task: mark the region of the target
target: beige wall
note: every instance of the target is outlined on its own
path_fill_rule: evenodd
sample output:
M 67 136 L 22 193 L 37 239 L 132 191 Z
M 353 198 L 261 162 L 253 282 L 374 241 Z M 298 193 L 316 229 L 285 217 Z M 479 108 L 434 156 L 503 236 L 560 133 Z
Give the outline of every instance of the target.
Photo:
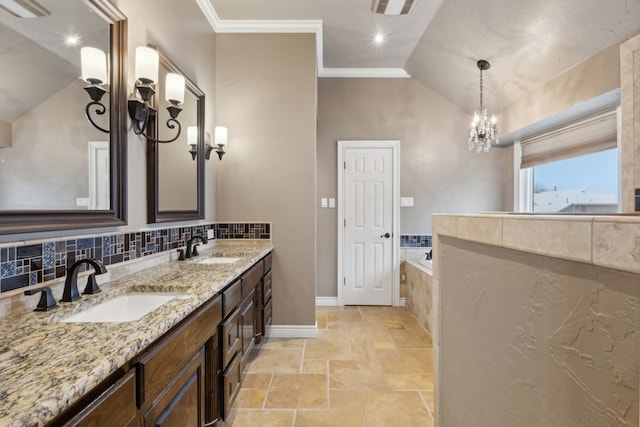
M 168 57 L 206 93 L 206 118 L 205 129 L 213 133 L 215 108 L 215 37 L 208 22 L 195 2 L 180 2 L 169 0 L 113 0 L 116 5 L 128 18 L 128 77 L 129 97 L 133 91 L 135 47 L 149 44 L 156 45 Z M 92 232 L 104 232 L 143 228 L 147 226 L 146 219 L 146 152 L 144 139 L 135 135 L 131 129 L 128 134 L 128 226 L 124 227 L 49 232 L 33 234 L 0 235 L 0 242 L 9 242 L 29 238 L 46 238 L 73 235 Z M 212 159 L 206 162 L 205 209 L 206 221 L 215 221 L 215 169 L 219 164 Z M 83 109 L 88 97 L 81 89 L 83 100 L 81 105 Z M 180 22 L 185 24 L 176 25 L 175 16 L 181 16 Z M 192 224 L 197 222 L 178 222 L 177 224 Z M 171 226 L 165 222 L 162 226 Z
M 106 141 L 108 137 L 91 126 L 85 117 L 84 106 L 89 100 L 83 88 L 86 84 L 78 78 L 13 122 L 11 134 L 14 143 L 10 147 L 0 150 L 0 209 L 87 209 L 76 207 L 76 198 L 89 198 L 88 177 L 89 141 Z
M 129 90 L 133 91 L 134 77 L 135 48 L 139 46 L 154 45 L 161 51 L 187 76 L 205 93 L 205 129 L 213 134 L 215 110 L 215 36 L 209 24 L 195 1 L 180 2 L 169 0 L 113 0 L 128 18 L 129 52 Z M 128 135 L 128 186 L 129 228 L 140 228 L 146 226 L 146 149 L 144 139 L 130 131 Z M 205 162 L 205 221 L 215 220 L 215 169 L 219 163 L 213 159 Z M 160 122 L 168 118 L 166 111 L 161 111 Z M 176 22 L 176 16 L 180 16 L 180 20 Z
M 505 135 L 523 128 L 580 103 L 590 100 L 620 87 L 620 60 L 619 45 L 613 45 L 580 63 L 551 80 L 545 83 L 539 88 L 499 113 L 502 131 Z
M 314 34 L 217 34 L 216 39 L 216 71 L 217 101 L 216 122 L 229 128 L 229 140 L 226 154 L 217 170 L 217 220 L 222 221 L 240 221 L 263 220 L 272 221 L 274 247 L 273 273 L 274 325 L 315 325 L 315 258 L 316 222 L 315 204 L 316 178 L 316 71 Z
M 442 356 L 439 361 L 439 426 L 527 426 L 536 425 L 548 427 L 617 426 L 638 426 L 638 371 L 640 367 L 640 336 L 636 333 L 640 325 L 640 290 L 638 276 L 589 265 L 463 241 L 447 237 L 440 237 L 440 318 L 439 345 Z
M 337 197 L 337 140 L 401 140 L 401 196 L 414 197 L 414 207 L 401 207 L 400 234 L 431 234 L 431 214 L 438 212 L 473 212 L 502 210 L 503 153 L 500 148 L 479 155 L 467 149 L 467 130 L 469 115 L 414 79 L 342 79 L 320 78 L 318 85 L 318 197 Z M 320 208 L 320 202 L 316 199 L 318 222 L 318 251 L 317 280 L 318 296 L 337 296 L 337 209 Z

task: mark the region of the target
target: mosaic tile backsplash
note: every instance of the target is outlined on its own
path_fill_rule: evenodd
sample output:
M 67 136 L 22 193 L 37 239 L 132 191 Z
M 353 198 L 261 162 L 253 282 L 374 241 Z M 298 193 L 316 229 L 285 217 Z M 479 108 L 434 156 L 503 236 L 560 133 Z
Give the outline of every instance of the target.
M 215 239 L 271 239 L 271 225 L 267 223 L 215 223 L 181 227 L 163 228 L 134 232 L 118 233 L 94 237 L 57 239 L 30 245 L 18 246 L 9 246 L 0 248 L 0 291 L 4 292 L 60 278 L 66 276 L 66 269 L 79 259 L 92 258 L 102 261 L 106 266 L 182 247 L 191 236 L 198 234 L 206 236 L 208 230 L 214 230 Z
M 432 235 L 401 235 L 400 247 L 413 247 L 417 248 L 426 247 L 432 247 Z

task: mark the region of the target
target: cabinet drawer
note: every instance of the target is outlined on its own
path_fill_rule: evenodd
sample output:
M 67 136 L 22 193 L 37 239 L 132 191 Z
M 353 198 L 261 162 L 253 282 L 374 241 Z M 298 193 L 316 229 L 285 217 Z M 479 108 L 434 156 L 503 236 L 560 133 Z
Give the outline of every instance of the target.
M 265 333 L 266 331 L 266 326 L 272 324 L 272 299 L 271 299 L 269 300 L 268 300 L 264 307 L 264 319 Z
M 221 324 L 222 350 L 222 370 L 226 367 L 240 348 L 242 343 L 241 316 L 240 308 L 235 310 L 230 317 Z
M 98 397 L 95 401 L 79 414 L 70 421 L 66 426 L 96 427 L 108 425 L 127 426 L 133 425 L 137 415 L 137 408 L 135 402 L 135 369 L 130 371 Z
M 237 308 L 238 308 L 242 300 L 242 289 L 241 282 L 239 279 L 223 291 L 223 317 L 227 317 L 231 313 Z
M 252 267 L 246 272 L 241 276 L 242 282 L 242 295 L 244 299 L 250 293 L 259 285 L 263 272 L 263 266 L 262 261 L 260 261 Z
M 264 257 L 264 273 L 265 273 L 271 270 L 272 266 L 272 253 L 270 253 Z
M 138 397 L 138 406 L 141 407 L 147 400 L 155 398 L 167 385 L 168 381 L 175 377 L 179 370 L 185 366 L 193 356 L 215 332 L 217 326 L 222 318 L 221 311 L 221 298 L 218 296 L 208 302 L 189 317 L 165 338 L 138 360 L 137 366 L 139 382 Z
M 240 389 L 241 383 L 241 366 L 240 362 L 242 354 L 238 353 L 233 360 L 223 375 L 223 418 L 227 421 L 231 409 Z
M 241 369 L 243 371 L 255 343 L 256 321 L 255 296 L 255 290 L 247 296 L 243 302 L 241 312 L 242 322 L 242 356 Z
M 270 298 L 271 300 L 272 288 L 272 274 L 270 270 L 264 277 L 263 282 L 263 298 L 262 303 L 265 304 Z

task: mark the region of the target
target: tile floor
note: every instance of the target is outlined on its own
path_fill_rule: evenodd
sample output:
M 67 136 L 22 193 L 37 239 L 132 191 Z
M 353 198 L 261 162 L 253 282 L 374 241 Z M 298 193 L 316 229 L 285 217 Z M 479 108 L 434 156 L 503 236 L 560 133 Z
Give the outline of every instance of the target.
M 371 306 L 337 308 L 317 307 L 316 314 L 320 337 L 316 339 L 266 339 L 255 357 L 247 366 L 244 382 L 233 409 L 230 426 L 237 427 L 272 426 L 277 427 L 329 426 L 334 427 L 433 426 L 433 377 L 432 344 L 430 336 L 406 308 Z

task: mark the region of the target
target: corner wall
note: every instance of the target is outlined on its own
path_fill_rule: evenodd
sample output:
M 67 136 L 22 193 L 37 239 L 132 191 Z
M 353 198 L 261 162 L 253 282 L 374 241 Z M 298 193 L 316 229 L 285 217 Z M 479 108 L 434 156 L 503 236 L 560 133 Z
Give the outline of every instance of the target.
M 227 127 L 229 134 L 227 153 L 217 167 L 217 218 L 236 222 L 250 218 L 271 221 L 273 225 L 273 273 L 274 325 L 315 326 L 316 215 L 315 211 L 316 171 L 316 91 L 315 34 L 218 34 L 216 42 L 216 86 L 217 100 L 216 123 Z
M 502 210 L 503 149 L 495 149 L 488 153 L 477 154 L 467 149 L 469 115 L 414 79 L 361 79 L 319 78 L 318 83 L 318 134 L 317 149 L 318 179 L 316 209 L 318 219 L 317 296 L 337 297 L 337 209 L 320 208 L 319 197 L 337 198 L 337 140 L 401 140 L 401 196 L 414 197 L 415 207 L 401 207 L 400 231 L 404 235 L 431 235 L 431 214 L 439 212 L 476 212 Z

